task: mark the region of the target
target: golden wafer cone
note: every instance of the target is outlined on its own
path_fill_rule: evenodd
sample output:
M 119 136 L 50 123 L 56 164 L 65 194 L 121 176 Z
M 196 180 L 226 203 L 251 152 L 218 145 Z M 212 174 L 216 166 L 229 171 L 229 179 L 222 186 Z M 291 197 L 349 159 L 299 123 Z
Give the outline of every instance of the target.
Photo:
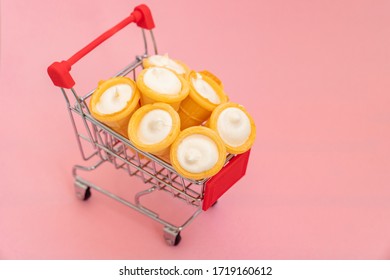
M 146 57 L 148 58 L 144 58 L 142 62 L 144 68 L 154 67 L 155 66 L 164 67 L 169 69 L 175 72 L 185 78 L 186 78 L 190 71 L 189 67 L 183 62 L 182 61 L 170 58 L 168 59 L 170 59 L 179 65 L 183 70 L 183 72 L 179 71 L 178 72 L 175 68 L 168 66 L 170 65 L 157 64 L 159 65 L 154 64 L 151 60 L 150 57 Z M 166 56 L 168 55 L 163 55 Z
M 130 120 L 128 127 L 128 135 L 130 140 L 137 149 L 144 151 L 163 158 L 168 157 L 169 159 L 169 149 L 171 145 L 177 137 L 180 131 L 180 119 L 177 113 L 170 105 L 162 103 L 155 103 L 143 106 L 135 112 Z M 172 120 L 172 126 L 167 136 L 161 141 L 157 143 L 148 144 L 143 142 L 140 136 L 139 128 L 140 124 L 143 119 L 145 115 L 154 110 L 162 110 L 168 113 Z
M 203 75 L 208 77 L 218 84 L 223 90 L 224 87 L 222 81 L 214 74 L 207 70 L 203 70 L 198 72 Z
M 179 111 L 179 115 L 181 119 L 181 128 L 182 130 L 189 127 L 194 126 L 200 125 L 209 118 L 213 110 L 221 103 L 227 102 L 227 97 L 222 88 L 212 79 L 210 77 L 200 73 L 202 79 L 210 85 L 216 93 L 220 99 L 220 103 L 218 104 L 213 103 L 208 99 L 202 96 L 195 88 L 191 80 L 191 79 L 197 75 L 196 71 L 192 71 L 189 75 L 188 80 L 190 87 L 190 91 L 188 97 L 181 102 Z
M 173 71 L 169 69 L 163 68 L 172 72 L 180 81 L 181 85 L 181 89 L 179 93 L 174 95 L 168 94 L 164 94 L 157 92 L 150 88 L 145 84 L 143 79 L 145 74 L 150 68 L 146 68 L 140 72 L 137 78 L 137 85 L 141 93 L 141 105 L 152 104 L 157 102 L 161 102 L 166 103 L 170 105 L 177 111 L 179 110 L 180 104 L 187 96 L 189 92 L 189 86 L 186 80 L 181 76 L 177 74 Z M 154 67 L 157 68 L 162 68 L 160 67 Z
M 139 104 L 140 94 L 137 88 L 136 84 L 132 79 L 125 77 L 116 77 L 105 81 L 101 81 L 96 89 L 92 95 L 90 101 L 90 110 L 93 117 L 99 121 L 105 124 L 117 132 L 126 137 L 127 137 L 127 129 L 128 123 L 134 111 L 140 106 Z M 103 93 L 110 88 L 121 84 L 129 85 L 132 89 L 132 95 L 131 99 L 127 103 L 126 107 L 119 111 L 109 114 L 103 114 L 97 110 L 97 105 Z
M 214 175 L 220 171 L 224 165 L 226 160 L 226 149 L 222 141 L 216 132 L 206 127 L 198 126 L 193 126 L 182 131 L 172 145 L 170 151 L 170 160 L 172 165 L 177 172 L 182 176 L 191 179 L 198 180 L 210 177 Z M 199 136 L 199 135 L 206 138 L 209 141 L 214 144 L 216 149 L 216 153 L 218 157 L 214 165 L 210 168 L 206 170 L 202 170 L 198 172 L 193 172 L 183 167 L 179 158 L 178 152 L 182 144 L 188 137 L 195 136 Z M 184 159 L 189 161 L 190 163 L 193 162 L 193 159 L 186 157 L 192 152 L 187 150 L 188 151 L 184 151 Z M 201 157 L 195 160 L 199 162 L 205 159 Z M 194 147 L 196 154 L 199 147 Z M 189 154 L 185 153 L 190 152 Z
M 216 107 L 212 114 L 211 113 L 210 119 L 206 122 L 206 126 L 210 128 L 214 131 L 218 133 L 225 145 L 227 152 L 233 154 L 240 154 L 245 152 L 251 148 L 254 143 L 256 136 L 256 127 L 253 119 L 243 106 L 239 104 L 231 102 L 227 102 Z M 228 143 L 223 137 L 222 133 L 219 129 L 218 122 L 222 112 L 229 108 L 236 108 L 243 112 L 247 117 L 249 121 L 250 129 L 250 133 L 244 143 L 237 145 L 233 145 Z M 233 135 L 234 133 L 233 129 L 232 131 Z

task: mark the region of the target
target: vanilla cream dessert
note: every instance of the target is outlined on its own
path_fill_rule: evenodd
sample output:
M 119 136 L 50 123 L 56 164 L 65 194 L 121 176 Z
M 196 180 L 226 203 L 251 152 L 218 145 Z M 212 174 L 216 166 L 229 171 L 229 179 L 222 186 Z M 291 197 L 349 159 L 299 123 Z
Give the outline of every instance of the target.
M 222 81 L 213 73 L 207 70 L 201 70 L 203 71 L 199 71 L 199 73 L 205 76 L 206 76 L 212 80 L 216 83 L 223 89 L 224 87 Z
M 180 119 L 177 112 L 170 105 L 163 103 L 148 104 L 138 109 L 133 115 L 128 125 L 128 135 L 130 140 L 134 145 L 137 148 L 145 152 L 151 153 L 158 156 L 169 159 L 169 150 L 170 146 L 176 139 L 180 131 Z
M 173 121 L 171 115 L 166 111 L 159 109 L 154 109 L 145 114 L 139 124 L 138 129 L 138 136 L 139 140 L 148 145 L 159 143 L 167 137 L 172 129 Z
M 177 151 L 177 158 L 179 163 L 183 168 L 189 172 L 194 173 L 198 173 L 206 171 L 211 169 L 217 162 L 219 158 L 219 154 L 218 148 L 214 141 L 208 137 L 200 134 L 195 134 L 185 138 L 178 146 Z
M 225 145 L 228 152 L 234 154 L 238 154 L 243 153 L 250 149 L 254 142 L 256 133 L 256 127 L 252 118 L 242 105 L 230 102 L 228 102 L 218 106 L 213 112 L 209 120 L 206 125 L 218 133 Z
M 117 132 L 127 137 L 127 129 L 128 123 L 132 114 L 139 106 L 140 95 L 135 82 L 131 79 L 127 77 L 116 77 L 100 82 L 99 83 L 96 89 L 93 93 L 90 100 L 90 111 L 92 116 L 99 121 L 105 124 Z
M 186 73 L 186 69 L 180 64 L 174 60 L 170 58 L 169 58 L 168 54 L 163 54 L 165 55 L 155 55 L 148 57 L 148 59 L 149 63 L 155 66 L 158 66 L 165 67 L 172 70 L 181 75 Z
M 247 115 L 243 111 L 235 107 L 231 107 L 226 109 L 221 112 L 217 121 L 217 130 L 220 136 L 224 142 L 233 147 L 237 147 L 242 145 L 248 140 L 251 133 L 251 124 L 249 119 Z
M 118 84 L 111 87 L 104 91 L 97 103 L 95 109 L 98 113 L 103 114 L 112 114 L 120 111 L 124 109 L 129 101 L 130 101 L 133 95 L 133 89 L 130 85 L 126 84 Z
M 196 73 L 195 77 L 191 77 L 191 80 L 192 84 L 197 92 L 203 97 L 210 101 L 211 103 L 216 104 L 220 104 L 221 100 L 217 93 L 209 83 L 202 78 L 202 77 L 203 76 L 198 73 Z
M 178 112 L 181 119 L 181 128 L 182 130 L 192 126 L 200 125 L 209 119 L 210 116 L 213 111 L 219 104 L 227 102 L 228 99 L 222 87 L 209 77 L 201 73 L 191 71 L 187 78 L 190 85 L 190 91 L 188 96 L 182 102 Z
M 184 177 L 197 180 L 210 177 L 216 174 L 224 165 L 226 158 L 226 150 L 224 145 L 217 133 L 207 127 L 195 126 L 183 130 L 172 145 L 170 153 L 170 158 L 172 165 L 178 173 Z
M 137 85 L 141 93 L 141 105 L 151 104 L 157 102 L 161 102 L 169 104 L 176 110 L 178 110 L 180 106 L 181 101 L 187 97 L 189 93 L 189 85 L 187 81 L 181 76 L 177 74 L 173 71 L 166 68 L 156 66 L 147 68 L 141 71 L 137 78 Z
M 181 87 L 181 82 L 177 76 L 173 72 L 163 68 L 152 67 L 147 69 L 146 73 L 144 75 L 144 82 L 146 86 L 155 91 L 162 94 L 172 95 L 176 95 L 180 93 Z

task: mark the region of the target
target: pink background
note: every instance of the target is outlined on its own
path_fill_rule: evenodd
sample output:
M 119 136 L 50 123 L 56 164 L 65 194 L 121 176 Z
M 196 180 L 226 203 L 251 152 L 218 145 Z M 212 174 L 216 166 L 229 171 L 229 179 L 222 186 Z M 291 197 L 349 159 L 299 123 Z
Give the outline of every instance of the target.
M 244 105 L 253 116 L 258 127 L 258 137 L 253 149 L 246 176 L 221 198 L 216 207 L 202 214 L 182 233 L 183 239 L 178 247 L 167 247 L 162 238 L 162 226 L 114 201 L 95 192 L 90 200 L 84 203 L 75 198 L 70 167 L 76 163 L 82 164 L 62 95 L 52 84 L 45 70 L 54 61 L 66 59 L 101 33 L 121 20 L 140 2 L 131 0 L 103 1 L 1 0 L 1 115 L 0 259 L 390 259 L 390 36 L 390 2 L 369 0 L 313 1 L 209 1 L 145 1 L 153 12 L 156 24 L 155 34 L 160 51 L 182 60 L 195 70 L 210 69 L 221 78 L 231 99 Z M 129 61 L 135 53 L 119 56 L 141 40 L 126 35 L 133 26 L 74 67 L 72 71 L 80 89 L 92 89 L 98 81 L 118 70 L 117 66 Z M 98 182 L 107 183 L 121 195 L 131 188 L 142 188 L 140 181 L 108 168 L 96 174 Z M 164 209 L 177 202 L 170 199 L 151 201 Z

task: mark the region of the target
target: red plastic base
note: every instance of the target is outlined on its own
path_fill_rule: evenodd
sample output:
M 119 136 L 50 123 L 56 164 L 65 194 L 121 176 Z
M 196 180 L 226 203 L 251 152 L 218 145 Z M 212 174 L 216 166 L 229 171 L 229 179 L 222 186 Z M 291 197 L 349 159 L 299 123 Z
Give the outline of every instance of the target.
M 236 156 L 218 173 L 206 182 L 205 189 L 204 198 L 202 208 L 205 211 L 210 207 L 229 189 L 240 179 L 245 175 L 250 154 L 250 150 L 242 154 Z

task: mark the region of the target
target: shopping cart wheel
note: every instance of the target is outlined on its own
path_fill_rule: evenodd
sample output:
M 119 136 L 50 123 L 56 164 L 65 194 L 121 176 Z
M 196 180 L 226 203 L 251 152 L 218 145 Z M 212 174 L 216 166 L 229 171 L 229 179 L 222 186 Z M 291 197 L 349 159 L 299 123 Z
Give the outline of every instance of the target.
M 171 246 L 176 246 L 180 243 L 181 239 L 180 231 L 178 231 L 174 229 L 168 227 L 164 227 L 164 238 L 167 244 Z
M 181 237 L 180 232 L 179 232 L 175 239 L 174 246 L 176 246 L 180 243 L 181 239 Z
M 77 198 L 84 201 L 88 200 L 91 196 L 91 192 L 90 187 L 84 184 L 79 181 L 75 181 L 75 190 Z
M 91 196 L 91 192 L 90 187 L 88 187 L 85 192 L 83 200 L 85 201 L 89 199 Z

